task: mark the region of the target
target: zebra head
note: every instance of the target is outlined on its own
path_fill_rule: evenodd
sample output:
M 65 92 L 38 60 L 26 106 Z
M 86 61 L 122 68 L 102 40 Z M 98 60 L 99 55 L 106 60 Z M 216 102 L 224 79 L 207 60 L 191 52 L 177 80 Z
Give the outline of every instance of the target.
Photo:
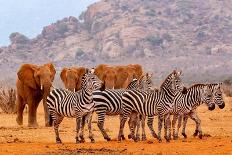
M 153 83 L 152 80 L 152 74 L 146 73 L 146 74 L 141 76 L 139 79 L 138 81 L 137 79 L 137 83 L 138 89 L 140 89 L 146 91 L 152 90 Z
M 184 86 L 181 79 L 182 71 L 178 71 L 174 70 L 169 76 L 171 77 L 172 87 L 175 91 L 179 92 L 183 92 L 181 93 L 186 94 L 187 92 L 187 88 L 185 87 Z
M 209 110 L 211 110 L 211 111 L 215 109 L 215 103 L 213 101 L 213 97 L 214 99 L 213 95 L 214 97 L 212 90 L 211 91 L 210 86 L 209 84 L 205 84 L 202 90 L 201 101 L 207 105 Z
M 215 88 L 213 90 L 213 102 L 217 104 L 221 110 L 222 109 L 225 107 L 225 103 L 223 99 L 221 88 L 221 84 L 223 83 L 219 83 L 217 84 L 216 84 Z
M 96 75 L 91 72 L 92 71 L 87 70 L 87 71 L 82 78 L 82 86 L 81 86 L 82 88 L 86 87 L 88 90 L 92 90 L 91 91 L 100 89 L 102 92 L 105 88 L 105 85 L 104 84 Z

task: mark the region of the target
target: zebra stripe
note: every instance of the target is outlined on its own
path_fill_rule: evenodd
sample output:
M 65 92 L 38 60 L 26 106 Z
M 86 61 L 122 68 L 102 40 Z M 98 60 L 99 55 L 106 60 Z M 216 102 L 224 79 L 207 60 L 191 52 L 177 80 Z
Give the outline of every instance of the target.
M 100 91 L 94 91 L 93 95 L 93 99 L 94 103 L 95 104 L 94 109 L 97 114 L 98 118 L 98 122 L 97 124 L 104 138 L 105 139 L 109 142 L 110 138 L 104 129 L 104 125 L 105 115 L 119 115 L 121 114 L 122 104 L 122 94 L 127 90 L 123 89 L 116 89 L 112 90 L 108 89 L 110 90 Z M 147 76 L 143 76 L 138 80 L 134 80 L 128 85 L 127 89 L 135 89 L 143 87 L 149 87 L 151 81 L 147 79 Z M 124 134 L 122 137 L 123 137 L 124 140 Z
M 80 123 L 81 119 L 84 115 L 91 115 L 94 106 L 92 94 L 94 89 L 99 89 L 102 87 L 103 83 L 98 79 L 96 75 L 93 74 L 88 72 L 82 78 L 81 89 L 77 92 L 72 92 L 68 90 L 64 89 L 55 89 L 51 91 L 49 96 L 47 98 L 47 104 L 49 109 L 50 115 L 53 121 L 56 138 L 56 143 L 61 143 L 61 140 L 59 136 L 58 128 L 64 117 L 75 117 L 76 119 L 76 142 L 79 142 L 78 136 L 80 127 Z M 92 142 L 93 138 L 92 131 L 90 131 L 90 136 Z
M 184 88 L 180 78 L 181 73 L 174 70 L 171 74 L 169 74 L 162 84 L 159 91 L 145 92 L 146 91 L 136 90 L 129 90 L 123 93 L 122 98 L 122 104 L 123 116 L 120 122 L 120 129 L 118 137 L 118 140 L 121 140 L 121 136 L 123 133 L 124 126 L 128 116 L 131 114 L 132 110 L 134 110 L 140 114 L 143 115 L 148 116 L 148 121 L 147 123 L 153 137 L 158 138 L 159 142 L 161 140 L 160 136 L 161 132 L 163 118 L 165 118 L 167 127 L 168 127 L 170 132 L 170 122 L 169 114 L 173 106 L 174 97 L 176 93 L 176 92 L 185 90 L 184 89 Z M 155 115 L 158 115 L 158 127 L 159 131 L 157 136 L 153 128 L 153 120 Z M 170 138 L 170 134 L 169 132 L 169 136 L 165 135 L 166 139 L 169 140 Z
M 215 102 L 219 107 L 224 108 L 225 104 L 223 100 L 222 95 L 220 88 L 220 84 L 196 84 L 192 86 L 187 90 L 187 94 L 181 94 L 179 93 L 176 97 L 174 103 L 174 107 L 172 112 L 173 116 L 172 126 L 173 128 L 173 137 L 174 139 L 178 139 L 179 127 L 180 129 L 182 119 L 182 115 L 184 115 L 184 120 L 182 132 L 182 134 L 186 139 L 187 135 L 185 134 L 185 130 L 187 122 L 188 117 L 195 121 L 196 125 L 194 136 L 197 136 L 199 132 L 199 138 L 202 138 L 202 136 L 201 121 L 197 115 L 196 110 L 200 105 L 204 103 L 208 106 L 209 110 L 214 110 L 215 106 Z M 178 126 L 176 131 L 176 121 L 178 118 Z

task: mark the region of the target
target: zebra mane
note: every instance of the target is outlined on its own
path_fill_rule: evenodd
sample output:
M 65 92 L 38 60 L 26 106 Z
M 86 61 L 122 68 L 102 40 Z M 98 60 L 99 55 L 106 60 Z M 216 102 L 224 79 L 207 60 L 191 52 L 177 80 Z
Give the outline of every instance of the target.
M 190 89 L 194 87 L 202 87 L 207 85 L 205 84 L 194 84 L 192 85 L 188 88 L 186 89 Z
M 170 80 L 173 73 L 173 72 L 167 76 L 160 86 L 160 89 L 163 88 L 167 80 Z

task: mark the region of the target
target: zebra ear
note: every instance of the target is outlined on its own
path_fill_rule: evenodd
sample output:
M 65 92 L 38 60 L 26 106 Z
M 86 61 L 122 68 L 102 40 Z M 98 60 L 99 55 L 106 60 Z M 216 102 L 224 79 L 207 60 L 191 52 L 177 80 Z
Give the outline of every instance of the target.
M 93 66 L 90 71 L 93 75 L 94 74 L 95 68 Z

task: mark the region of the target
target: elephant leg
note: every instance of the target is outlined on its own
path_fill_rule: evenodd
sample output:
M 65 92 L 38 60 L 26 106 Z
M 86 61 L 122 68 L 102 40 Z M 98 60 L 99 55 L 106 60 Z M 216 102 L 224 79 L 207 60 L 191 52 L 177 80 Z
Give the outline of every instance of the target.
M 49 113 L 46 100 L 48 98 L 47 97 L 43 98 L 44 115 L 46 116 L 44 116 L 45 118 L 45 125 L 46 127 L 50 127 L 51 125 L 50 124 Z
M 28 101 L 28 127 L 37 127 L 38 125 L 36 121 L 36 113 L 37 111 L 35 103 L 34 104 L 33 100 L 29 100 L 31 101 Z
M 22 100 L 21 96 L 18 95 L 17 98 L 17 102 L 16 100 L 17 105 L 16 110 L 17 108 L 17 114 L 16 121 L 19 125 L 23 125 L 23 113 L 25 106 L 24 102 L 23 104 L 23 98 Z

